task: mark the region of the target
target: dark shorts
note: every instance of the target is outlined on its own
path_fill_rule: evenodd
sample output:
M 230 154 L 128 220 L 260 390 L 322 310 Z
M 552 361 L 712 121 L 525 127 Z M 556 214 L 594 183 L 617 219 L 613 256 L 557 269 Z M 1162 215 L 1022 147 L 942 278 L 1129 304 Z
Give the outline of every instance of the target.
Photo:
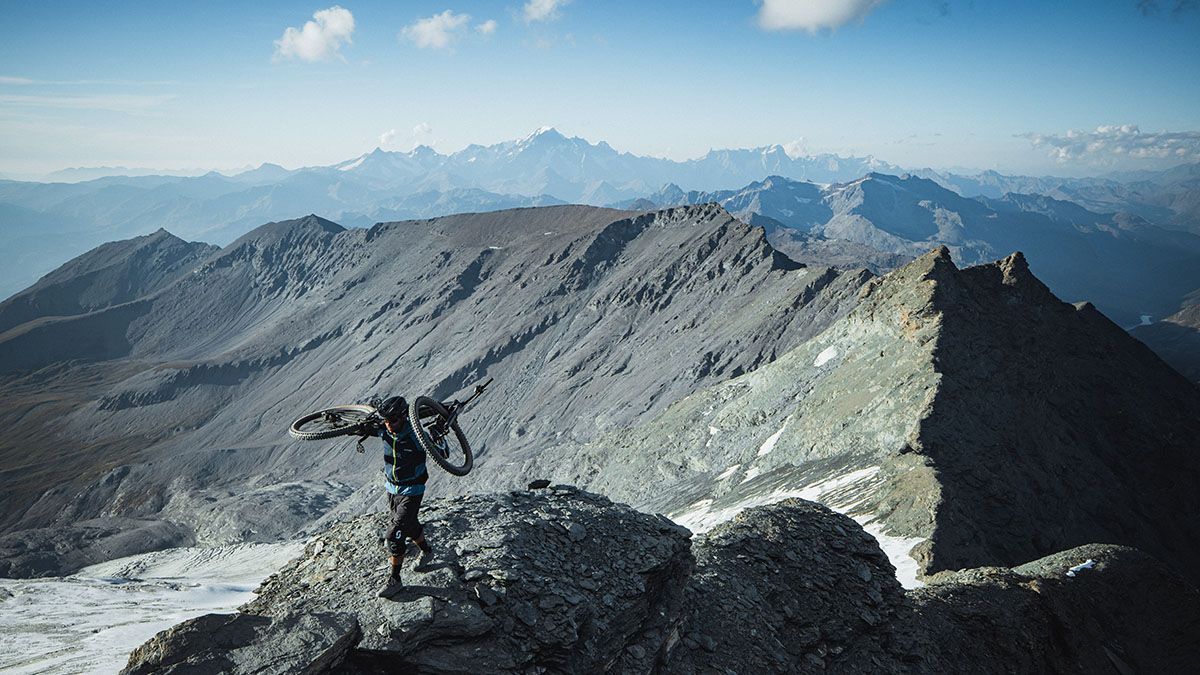
M 389 505 L 392 515 L 391 525 L 386 535 L 387 548 L 392 555 L 402 555 L 405 549 L 406 539 L 415 539 L 421 536 L 424 527 L 418 522 L 418 513 L 423 495 L 395 495 L 389 493 L 388 497 Z

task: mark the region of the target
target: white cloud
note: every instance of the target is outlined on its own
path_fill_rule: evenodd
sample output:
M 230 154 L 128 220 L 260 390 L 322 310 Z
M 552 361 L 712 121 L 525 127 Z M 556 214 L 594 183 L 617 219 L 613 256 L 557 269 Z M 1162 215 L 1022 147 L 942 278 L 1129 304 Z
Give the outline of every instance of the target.
M 524 20 L 528 23 L 553 20 L 559 18 L 559 9 L 569 3 L 571 0 L 528 0 L 523 7 Z
M 419 20 L 412 24 L 403 28 L 400 33 L 401 38 L 413 42 L 417 47 L 422 48 L 442 49 L 450 47 L 458 37 L 460 31 L 466 27 L 471 17 L 467 14 L 457 14 L 450 10 Z
M 476 32 L 482 35 L 492 35 L 496 30 L 498 25 L 496 21 L 490 19 L 475 26 Z
M 835 29 L 853 21 L 861 20 L 869 13 L 884 2 L 884 0 L 761 0 L 761 6 L 756 18 L 759 26 L 767 30 L 805 30 L 811 33 L 815 33 L 823 29 Z
M 390 129 L 379 136 L 378 143 L 379 147 L 384 148 L 414 148 L 419 145 L 424 144 L 429 145 L 428 139 L 432 136 L 433 130 L 432 126 L 426 122 L 421 122 L 413 127 L 411 131 L 411 137 L 407 139 L 403 138 L 401 133 L 394 129 Z M 407 140 L 411 142 L 406 145 L 402 140 Z
M 343 44 L 352 44 L 351 36 L 355 27 L 355 21 L 350 11 L 336 5 L 313 13 L 313 20 L 306 22 L 301 29 L 290 27 L 286 28 L 281 38 L 275 41 L 275 60 L 296 59 L 312 62 L 341 57 L 340 50 Z
M 1059 163 L 1082 162 L 1108 166 L 1127 160 L 1160 160 L 1172 162 L 1187 162 L 1200 160 L 1200 132 L 1193 131 L 1171 132 L 1142 132 L 1137 125 L 1100 125 L 1093 131 L 1082 131 L 1070 130 L 1063 134 L 1045 134 L 1027 133 L 1020 136 L 1030 141 L 1033 147 L 1044 150 Z
M 33 80 L 21 77 L 5 76 L 0 76 L 0 85 L 24 85 L 33 84 Z

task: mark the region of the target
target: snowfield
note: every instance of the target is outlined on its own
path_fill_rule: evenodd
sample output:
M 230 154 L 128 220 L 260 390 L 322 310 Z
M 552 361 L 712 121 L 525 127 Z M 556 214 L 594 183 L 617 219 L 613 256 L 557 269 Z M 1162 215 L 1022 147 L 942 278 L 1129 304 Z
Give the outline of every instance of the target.
M 707 532 L 720 523 L 728 521 L 745 509 L 773 504 L 793 497 L 818 502 L 840 513 L 849 514 L 859 502 L 858 497 L 879 471 L 879 467 L 869 467 L 824 480 L 796 489 L 779 489 L 752 496 L 728 506 L 714 508 L 715 499 L 703 499 L 691 505 L 682 512 L 669 515 L 672 520 L 698 534 Z M 918 564 L 910 555 L 912 548 L 925 539 L 919 538 L 906 538 L 889 535 L 875 521 L 873 514 L 851 516 L 875 539 L 896 570 L 897 578 L 904 588 L 915 588 L 925 585 L 918 578 Z M 747 470 L 743 483 L 759 475 L 760 471 L 754 467 Z
M 7 673 L 115 673 L 126 665 L 128 653 L 158 632 L 189 618 L 212 612 L 227 612 L 252 599 L 260 582 L 302 552 L 302 541 L 276 544 L 248 544 L 211 548 L 181 548 L 139 555 L 94 565 L 68 577 L 22 580 L 0 579 L 0 644 L 0 671 Z

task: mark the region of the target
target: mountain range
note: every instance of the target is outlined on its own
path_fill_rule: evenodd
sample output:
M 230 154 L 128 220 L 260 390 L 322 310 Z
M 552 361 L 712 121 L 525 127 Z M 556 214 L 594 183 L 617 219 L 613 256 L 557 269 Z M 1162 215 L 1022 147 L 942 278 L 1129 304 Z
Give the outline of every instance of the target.
M 319 213 L 347 227 L 370 227 L 377 222 L 566 203 L 624 207 L 673 183 L 691 190 L 710 192 L 748 184 L 773 175 L 819 184 L 848 183 L 872 172 L 902 174 L 900 167 L 875 159 L 823 155 L 797 156 L 777 145 L 750 149 L 714 150 L 697 159 L 678 161 L 639 156 L 542 128 L 525 138 L 443 154 L 423 146 L 408 152 L 373 151 L 340 163 L 290 170 L 271 163 L 229 176 L 214 173 L 190 177 L 159 175 L 111 176 L 75 183 L 40 183 L 0 181 L 0 225 L 6 235 L 5 265 L 0 266 L 0 298 L 19 291 L 65 261 L 105 242 L 147 234 L 163 227 L 181 238 L 225 245 L 263 222 L 284 220 L 306 212 Z M 1162 227 L 1184 230 L 1196 227 L 1197 189 L 1194 164 L 1165 172 L 1095 179 L 1022 178 L 986 173 L 975 177 L 922 173 L 966 196 L 1002 197 L 1004 192 L 1037 193 L 1074 201 L 1098 212 L 1129 212 Z M 875 265 L 873 250 L 853 250 L 821 240 L 806 247 L 834 257 L 850 254 Z
M 931 180 L 912 175 L 897 176 L 871 173 L 857 180 L 825 186 L 773 176 L 735 190 L 685 192 L 674 184 L 637 201 L 640 207 L 655 207 L 716 202 L 745 221 L 765 226 L 775 247 L 801 261 L 824 255 L 826 263 L 837 260 L 885 271 L 935 246 L 945 245 L 963 265 L 981 264 L 1019 249 L 1027 254 L 1035 271 L 1057 295 L 1071 301 L 1090 301 L 1123 326 L 1136 325 L 1142 316 L 1160 318 L 1177 312 L 1200 283 L 1200 235 L 1158 227 L 1135 215 L 1124 213 L 1095 213 L 1076 204 L 1039 194 L 1006 193 L 1000 198 L 963 196 Z

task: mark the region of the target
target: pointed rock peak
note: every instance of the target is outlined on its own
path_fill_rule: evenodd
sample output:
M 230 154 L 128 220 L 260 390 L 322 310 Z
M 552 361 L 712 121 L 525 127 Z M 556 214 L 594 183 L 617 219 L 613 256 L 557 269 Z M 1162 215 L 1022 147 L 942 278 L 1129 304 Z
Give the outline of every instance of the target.
M 332 233 L 342 232 L 346 229 L 332 221 L 323 218 L 314 214 L 310 214 L 292 222 L 296 228 L 300 227 L 315 228 Z
M 536 143 L 555 142 L 567 139 L 554 127 L 544 126 L 538 129 L 521 141 L 522 145 L 527 145 Z
M 939 246 L 909 263 L 866 285 L 859 294 L 862 299 L 872 298 L 871 304 L 877 306 L 882 303 L 896 303 L 913 308 L 926 305 L 932 301 L 935 288 L 954 285 L 959 271 L 953 262 L 948 247 Z
M 153 232 L 143 237 L 147 242 L 159 243 L 160 242 L 177 241 L 182 242 L 183 240 L 161 227 Z
M 1005 284 L 1012 285 L 1033 276 L 1029 268 L 1028 263 L 1022 252 L 1018 251 L 997 262 L 1003 274 Z
M 910 268 L 929 271 L 940 270 L 957 271 L 957 268 L 953 262 L 950 250 L 944 245 L 940 245 L 929 252 L 921 256 L 907 265 L 906 268 Z

